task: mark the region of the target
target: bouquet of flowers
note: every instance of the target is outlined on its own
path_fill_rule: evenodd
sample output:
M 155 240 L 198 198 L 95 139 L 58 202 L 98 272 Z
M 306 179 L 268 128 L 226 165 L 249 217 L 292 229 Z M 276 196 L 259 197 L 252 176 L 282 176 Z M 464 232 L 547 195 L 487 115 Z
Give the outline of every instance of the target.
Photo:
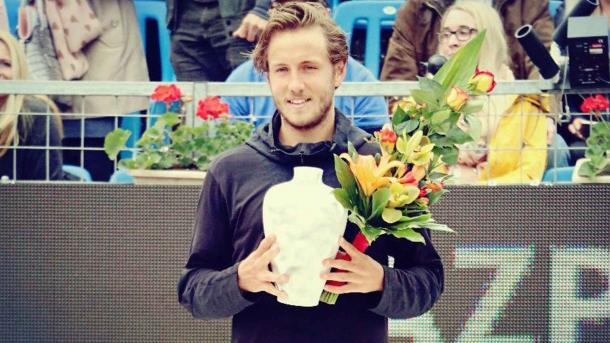
M 357 225 L 360 231 L 352 244 L 362 253 L 380 235 L 387 234 L 425 244 L 424 238 L 417 229 L 453 232 L 450 228 L 434 220 L 429 206 L 438 202 L 445 193 L 444 182 L 448 177 L 447 166 L 457 163 L 458 145 L 477 140 L 480 132 L 480 123 L 474 114 L 483 108 L 483 100 L 471 97 L 491 92 L 495 85 L 492 73 L 477 70 L 478 53 L 484 37 L 483 31 L 459 51 L 431 79 L 419 78 L 419 88 L 412 91 L 411 96 L 399 102 L 393 114 L 391 122 L 375 133 L 372 141 L 379 146 L 380 153 L 375 156 L 358 154 L 352 145 L 348 143 L 348 152 L 335 157 L 335 171 L 342 188 L 334 189 L 335 198 L 349 211 L 349 221 Z M 338 295 L 324 291 L 320 300 L 333 305 Z M 457 125 L 459 120 L 463 120 L 470 125 L 466 132 Z M 350 256 L 340 251 L 336 258 L 350 260 Z M 333 286 L 342 284 L 330 281 Z

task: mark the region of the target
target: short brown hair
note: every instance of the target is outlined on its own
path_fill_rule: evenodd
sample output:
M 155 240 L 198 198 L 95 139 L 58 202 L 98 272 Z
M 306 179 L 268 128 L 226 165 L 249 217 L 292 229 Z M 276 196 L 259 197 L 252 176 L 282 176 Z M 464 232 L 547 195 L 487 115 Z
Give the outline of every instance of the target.
M 334 65 L 340 62 L 346 63 L 348 56 L 348 48 L 345 34 L 329 16 L 325 7 L 319 4 L 304 2 L 288 2 L 270 10 L 269 20 L 252 54 L 254 65 L 257 71 L 264 73 L 268 72 L 268 48 L 272 37 L 275 33 L 285 31 L 317 26 L 321 27 L 327 39 L 327 45 L 330 62 Z

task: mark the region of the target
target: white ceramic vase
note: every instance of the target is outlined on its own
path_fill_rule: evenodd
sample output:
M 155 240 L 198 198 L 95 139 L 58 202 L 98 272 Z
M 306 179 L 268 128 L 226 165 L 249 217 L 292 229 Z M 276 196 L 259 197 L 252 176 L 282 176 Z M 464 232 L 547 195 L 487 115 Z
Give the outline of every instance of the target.
M 286 300 L 277 300 L 283 303 L 296 306 L 317 306 L 326 281 L 319 276 L 323 272 L 328 272 L 330 268 L 325 268 L 322 263 L 324 259 L 334 257 L 338 249 L 338 240 L 343 234 L 346 226 L 347 212 L 331 193 L 333 189 L 322 182 L 323 169 L 308 167 L 295 167 L 293 179 L 270 188 L 265 195 L 263 205 L 263 222 L 265 235 L 275 234 L 280 251 L 278 255 L 271 263 L 274 272 L 288 275 L 290 281 L 277 287 L 286 292 L 288 296 Z

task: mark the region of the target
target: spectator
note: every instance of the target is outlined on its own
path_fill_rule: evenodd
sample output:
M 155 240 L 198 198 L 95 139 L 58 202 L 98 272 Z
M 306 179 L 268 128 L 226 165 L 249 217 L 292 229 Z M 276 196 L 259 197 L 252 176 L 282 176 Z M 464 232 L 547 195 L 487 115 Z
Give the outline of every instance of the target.
M 375 240 L 364 255 L 344 240 L 340 243 L 352 258 L 341 266 L 345 273 L 331 272 L 319 276 L 326 280 L 340 280 L 348 282 L 341 286 L 326 285 L 326 291 L 342 294 L 335 305 L 322 304 L 309 308 L 285 305 L 276 300 L 286 294 L 274 287 L 273 282 L 284 282 L 287 276 L 267 270 L 269 263 L 278 253 L 273 236 L 263 238 L 262 200 L 269 187 L 290 180 L 295 166 L 311 166 L 324 169 L 324 182 L 333 187 L 339 187 L 332 156 L 348 151 L 348 141 L 362 154 L 374 153 L 377 149 L 366 142 L 366 134 L 353 126 L 347 118 L 333 108 L 333 92 L 343 80 L 348 55 L 346 37 L 318 4 L 291 2 L 273 11 L 254 53 L 256 69 L 269 73 L 268 81 L 279 111 L 245 144 L 218 157 L 208 171 L 202 190 L 196 217 L 190 255 L 177 286 L 178 299 L 195 317 L 205 319 L 232 317 L 232 342 L 388 342 L 388 318 L 409 318 L 423 314 L 431 308 L 442 292 L 444 283 L 442 262 L 431 241 L 428 230 L 421 230 L 426 242 L 422 244 L 386 235 Z M 359 229 L 354 225 L 348 225 L 345 232 L 347 239 L 354 237 Z M 337 267 L 341 262 L 337 260 L 327 260 L 329 267 Z M 389 255 L 395 260 L 393 269 L 387 266 Z
M 563 98 L 565 110 L 569 115 L 569 119 L 559 127 L 559 131 L 566 140 L 570 148 L 571 164 L 575 164 L 578 159 L 585 157 L 586 145 L 586 139 L 588 138 L 592 124 L 594 124 L 597 119 L 589 113 L 582 113 L 580 109 L 583 101 L 589 94 L 568 94 Z M 590 15 L 604 15 L 610 18 L 610 0 L 600 0 L 597 9 Z M 565 5 L 566 10 L 564 13 L 567 15 L 578 2 L 573 0 L 566 0 Z M 610 34 L 610 20 L 608 18 L 609 36 Z M 607 121 L 610 119 L 606 114 Z M 607 98 L 610 94 L 606 94 Z
M 56 115 L 47 116 L 50 101 L 48 98 L 10 94 L 2 94 L 0 98 L 0 177 L 6 176 L 11 179 L 20 180 L 60 180 L 65 178 L 62 168 L 62 158 L 61 151 L 47 148 L 61 146 L 61 119 Z M 23 51 L 14 38 L 7 31 L 0 31 L 0 80 L 28 80 L 27 62 Z
M 549 100 L 547 96 L 503 95 L 491 95 L 486 101 L 483 110 L 477 114 L 481 122 L 481 139 L 474 144 L 468 144 L 461 147 L 458 158 L 458 164 L 452 169 L 459 183 L 473 183 L 479 181 L 485 181 L 497 183 L 526 183 L 541 181 L 546 163 L 546 119 L 544 113 L 549 111 Z M 449 58 L 478 33 L 486 29 L 486 34 L 479 57 L 479 68 L 493 72 L 497 80 L 514 81 L 514 75 L 509 66 L 509 52 L 500 17 L 496 10 L 489 5 L 478 1 L 460 1 L 448 8 L 441 21 L 438 52 Z
M 416 75 L 425 76 L 425 71 L 421 63 L 427 61 L 436 51 L 438 44 L 438 35 L 441 17 L 445 11 L 454 1 L 450 0 L 409 0 L 404 3 L 398 12 L 381 75 L 381 80 L 416 80 Z M 512 60 L 510 66 L 517 79 L 537 79 L 539 75 L 538 70 L 532 63 L 514 36 L 516 29 L 525 24 L 532 24 L 541 41 L 549 48 L 551 43 L 553 28 L 553 22 L 548 9 L 548 0 L 493 0 L 494 6 L 502 16 L 504 30 Z M 479 0 L 488 3 L 492 0 Z
M 361 97 L 335 97 L 335 106 L 343 113 L 352 119 L 355 125 L 369 132 L 380 129 L 388 120 L 387 106 L 383 97 L 359 96 Z M 271 97 L 253 97 L 237 96 L 235 97 L 225 97 L 224 100 L 229 104 L 231 114 L 238 116 L 247 116 L 251 114 L 255 115 L 257 125 L 267 122 L 276 111 L 275 105 Z M 238 66 L 229 76 L 226 82 L 266 82 L 266 76 L 256 71 L 251 59 Z M 350 56 L 347 60 L 345 82 L 373 82 L 377 80 L 368 69 Z M 326 6 L 325 0 L 305 2 L 319 3 Z M 281 3 L 287 1 L 276 1 L 273 3 Z
M 101 26 L 101 35 L 84 47 L 82 51 L 88 67 L 80 80 L 91 81 L 149 81 L 148 71 L 133 1 L 119 0 L 90 0 L 89 3 Z M 114 165 L 102 150 L 93 150 L 89 148 L 101 148 L 106 134 L 115 128 L 115 115 L 137 113 L 148 108 L 148 99 L 141 97 L 80 96 L 74 98 L 73 112 L 76 114 L 68 120 L 64 120 L 65 132 L 64 146 L 81 147 L 81 130 L 83 122 L 79 114 L 84 110 L 84 141 L 85 147 L 84 160 L 81 160 L 81 152 L 77 150 L 64 151 L 65 162 L 76 165 L 82 164 L 91 174 L 94 181 L 107 181 L 114 170 Z M 122 118 L 118 121 L 132 120 L 133 118 Z
M 267 22 L 267 13 L 271 0 L 166 0 L 168 11 L 167 25 L 171 32 L 172 48 L 171 59 L 178 81 L 224 81 L 231 71 L 247 59 L 246 52 L 251 51 L 260 33 L 264 28 Z

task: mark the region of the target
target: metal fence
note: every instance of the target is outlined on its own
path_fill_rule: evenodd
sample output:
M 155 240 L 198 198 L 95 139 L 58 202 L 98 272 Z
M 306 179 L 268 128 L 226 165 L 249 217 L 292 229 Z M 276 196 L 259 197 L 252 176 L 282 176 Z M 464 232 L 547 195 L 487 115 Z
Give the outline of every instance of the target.
M 162 83 L 146 82 L 79 82 L 57 81 L 8 81 L 0 83 L 0 94 L 46 95 L 51 96 L 91 97 L 104 96 L 113 99 L 115 104 L 128 97 L 132 99 L 148 99 L 156 87 Z M 221 96 L 225 97 L 246 96 L 251 101 L 256 97 L 263 97 L 271 95 L 268 85 L 264 83 L 207 83 L 175 82 L 184 94 L 195 100 L 186 104 L 183 110 L 184 120 L 188 125 L 197 125 L 196 114 L 196 100 L 210 96 Z M 499 82 L 492 95 L 531 94 L 550 93 L 554 102 L 553 110 L 558 124 L 569 120 L 571 114 L 563 113 L 559 104 L 559 99 L 569 93 L 607 93 L 607 89 L 598 89 L 582 91 L 576 90 L 567 91 L 559 90 L 550 80 Z M 87 151 L 95 151 L 102 152 L 102 147 L 87 146 L 84 141 L 86 135 L 85 120 L 96 117 L 83 105 L 78 108 L 74 108 L 63 111 L 60 115 L 64 118 L 76 119 L 80 123 L 81 141 L 77 146 L 60 146 L 52 145 L 47 137 L 46 144 L 24 147 L 16 144 L 0 145 L 0 149 L 7 148 L 15 152 L 20 149 L 42 150 L 46 151 L 46 174 L 45 181 L 50 181 L 49 172 L 49 151 L 78 151 L 81 156 L 79 167 L 83 167 L 83 154 Z M 335 96 L 347 96 L 370 97 L 376 96 L 391 97 L 407 96 L 412 89 L 419 87 L 416 82 L 381 82 L 365 83 L 345 82 L 336 92 Z M 114 118 L 114 128 L 118 127 L 123 117 L 140 117 L 146 126 L 149 118 L 154 115 L 149 109 L 144 113 L 119 113 L 118 106 L 107 108 L 103 116 Z M 54 111 L 48 105 L 45 113 L 30 113 L 34 115 L 42 115 L 47 117 L 47 130 Z M 550 145 L 548 154 L 557 156 L 561 151 Z M 13 153 L 13 175 L 17 175 L 16 171 L 18 167 L 15 153 Z M 360 118 L 358 113 L 345 113 L 353 120 Z M 252 114 L 246 119 L 253 121 L 262 117 Z M 542 113 L 521 113 L 521 115 L 550 115 Z M 387 117 L 387 113 L 381 113 L 376 116 Z M 15 181 L 4 178 L 5 182 Z M 116 161 L 113 169 L 117 168 Z M 132 149 L 137 153 L 137 148 Z

